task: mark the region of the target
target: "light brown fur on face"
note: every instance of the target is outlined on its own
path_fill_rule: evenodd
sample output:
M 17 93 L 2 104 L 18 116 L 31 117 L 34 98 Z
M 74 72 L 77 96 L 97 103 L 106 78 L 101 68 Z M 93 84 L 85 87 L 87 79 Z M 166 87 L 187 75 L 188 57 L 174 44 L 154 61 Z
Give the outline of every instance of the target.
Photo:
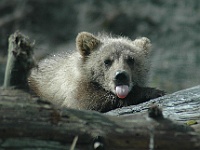
M 91 53 L 85 63 L 84 68 L 87 69 L 83 72 L 87 72 L 88 76 L 92 76 L 89 78 L 95 82 L 96 82 L 100 83 L 103 88 L 108 91 L 112 91 L 115 95 L 116 94 L 115 89 L 116 86 L 113 81 L 115 75 L 117 71 L 126 71 L 130 76 L 129 90 L 131 90 L 134 85 L 145 86 L 149 69 L 149 65 L 148 58 L 150 50 L 151 45 L 149 39 L 142 37 L 144 38 L 137 39 L 133 41 L 126 38 L 118 37 L 120 38 L 115 38 L 103 36 L 99 38 L 102 44 L 99 44 L 99 47 Z M 112 63 L 110 67 L 106 67 L 105 62 L 106 61 L 111 61 L 111 64 Z M 129 59 L 133 59 L 134 62 L 128 64 Z
M 147 81 L 147 77 L 149 69 L 149 65 L 148 58 L 150 51 L 151 44 L 149 39 L 145 38 L 145 37 L 137 39 L 133 41 L 127 38 L 121 37 L 114 37 L 103 35 L 94 36 L 92 33 L 82 32 L 77 35 L 76 42 L 77 51 L 71 54 L 59 55 L 50 57 L 40 62 L 37 68 L 32 69 L 29 79 L 30 88 L 34 90 L 36 94 L 44 99 L 48 100 L 57 105 L 63 107 L 67 107 L 79 109 L 86 109 L 95 110 L 103 112 L 123 106 L 137 103 L 147 100 L 147 99 L 157 97 L 163 94 L 161 91 L 154 92 L 154 95 L 145 95 L 145 93 L 141 94 L 142 88 L 137 87 L 144 87 Z M 139 93 L 144 96 L 134 97 L 138 100 L 131 99 Z M 148 94 L 153 92 L 146 90 Z

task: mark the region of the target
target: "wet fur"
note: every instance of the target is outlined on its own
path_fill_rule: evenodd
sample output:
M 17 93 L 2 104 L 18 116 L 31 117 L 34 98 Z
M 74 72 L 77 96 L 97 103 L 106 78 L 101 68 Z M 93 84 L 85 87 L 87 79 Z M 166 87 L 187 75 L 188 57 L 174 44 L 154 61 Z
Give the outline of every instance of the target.
M 42 98 L 50 101 L 60 107 L 68 107 L 78 109 L 83 109 L 94 110 L 104 112 L 124 106 L 141 103 L 150 99 L 158 97 L 164 94 L 162 91 L 151 88 L 145 87 L 146 85 L 148 73 L 150 67 L 148 59 L 151 45 L 150 40 L 146 38 L 140 38 L 133 41 L 124 37 L 114 37 L 103 34 L 96 36 L 86 32 L 82 32 L 77 36 L 76 41 L 77 51 L 72 53 L 68 53 L 52 56 L 41 61 L 37 67 L 33 68 L 28 79 L 30 88 L 38 95 Z M 115 72 L 120 69 L 125 70 L 131 77 L 131 91 L 125 99 L 119 99 L 116 95 L 114 90 L 113 77 Z M 130 65 L 125 61 L 127 57 L 134 57 L 135 63 Z M 103 62 L 107 59 L 112 59 L 112 65 L 107 68 Z

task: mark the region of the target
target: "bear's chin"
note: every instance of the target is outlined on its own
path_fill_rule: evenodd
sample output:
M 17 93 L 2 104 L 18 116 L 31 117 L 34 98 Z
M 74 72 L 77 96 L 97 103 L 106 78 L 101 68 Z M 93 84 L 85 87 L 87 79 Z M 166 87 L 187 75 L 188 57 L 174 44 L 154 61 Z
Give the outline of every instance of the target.
M 119 85 L 115 87 L 115 91 L 118 98 L 122 99 L 126 98 L 130 91 L 130 87 L 127 85 Z

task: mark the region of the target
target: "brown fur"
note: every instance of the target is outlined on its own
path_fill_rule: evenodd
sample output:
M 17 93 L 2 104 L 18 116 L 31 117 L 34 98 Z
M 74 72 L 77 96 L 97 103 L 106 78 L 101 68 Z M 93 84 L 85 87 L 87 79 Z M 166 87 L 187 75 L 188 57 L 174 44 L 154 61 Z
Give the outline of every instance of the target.
M 164 92 L 151 88 L 145 87 L 147 81 L 147 77 L 149 69 L 149 63 L 148 58 L 150 51 L 151 43 L 150 45 L 150 40 L 144 37 L 133 41 L 127 38 L 121 37 L 113 37 L 106 35 L 101 35 L 95 36 L 86 32 L 82 32 L 77 35 L 76 41 L 77 51 L 70 54 L 52 56 L 39 63 L 37 68 L 32 69 L 29 79 L 29 85 L 35 92 L 35 93 L 43 98 L 48 100 L 59 106 L 81 109 L 97 110 L 98 111 L 105 112 L 120 107 L 140 103 L 147 100 L 161 96 Z M 117 97 L 115 89 L 116 85 L 115 80 L 116 73 L 120 70 L 126 72 L 128 80 L 127 79 L 130 91 L 126 98 L 122 99 Z

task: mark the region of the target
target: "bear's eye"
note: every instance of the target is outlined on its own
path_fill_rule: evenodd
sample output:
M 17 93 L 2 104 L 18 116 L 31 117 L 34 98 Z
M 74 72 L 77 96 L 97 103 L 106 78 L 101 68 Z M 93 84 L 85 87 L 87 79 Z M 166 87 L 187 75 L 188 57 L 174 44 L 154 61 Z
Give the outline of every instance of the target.
M 110 67 L 112 64 L 112 60 L 110 59 L 106 59 L 104 62 L 104 63 L 106 67 Z
M 132 57 L 128 57 L 127 59 L 127 63 L 131 65 L 133 65 L 135 63 L 135 59 Z

